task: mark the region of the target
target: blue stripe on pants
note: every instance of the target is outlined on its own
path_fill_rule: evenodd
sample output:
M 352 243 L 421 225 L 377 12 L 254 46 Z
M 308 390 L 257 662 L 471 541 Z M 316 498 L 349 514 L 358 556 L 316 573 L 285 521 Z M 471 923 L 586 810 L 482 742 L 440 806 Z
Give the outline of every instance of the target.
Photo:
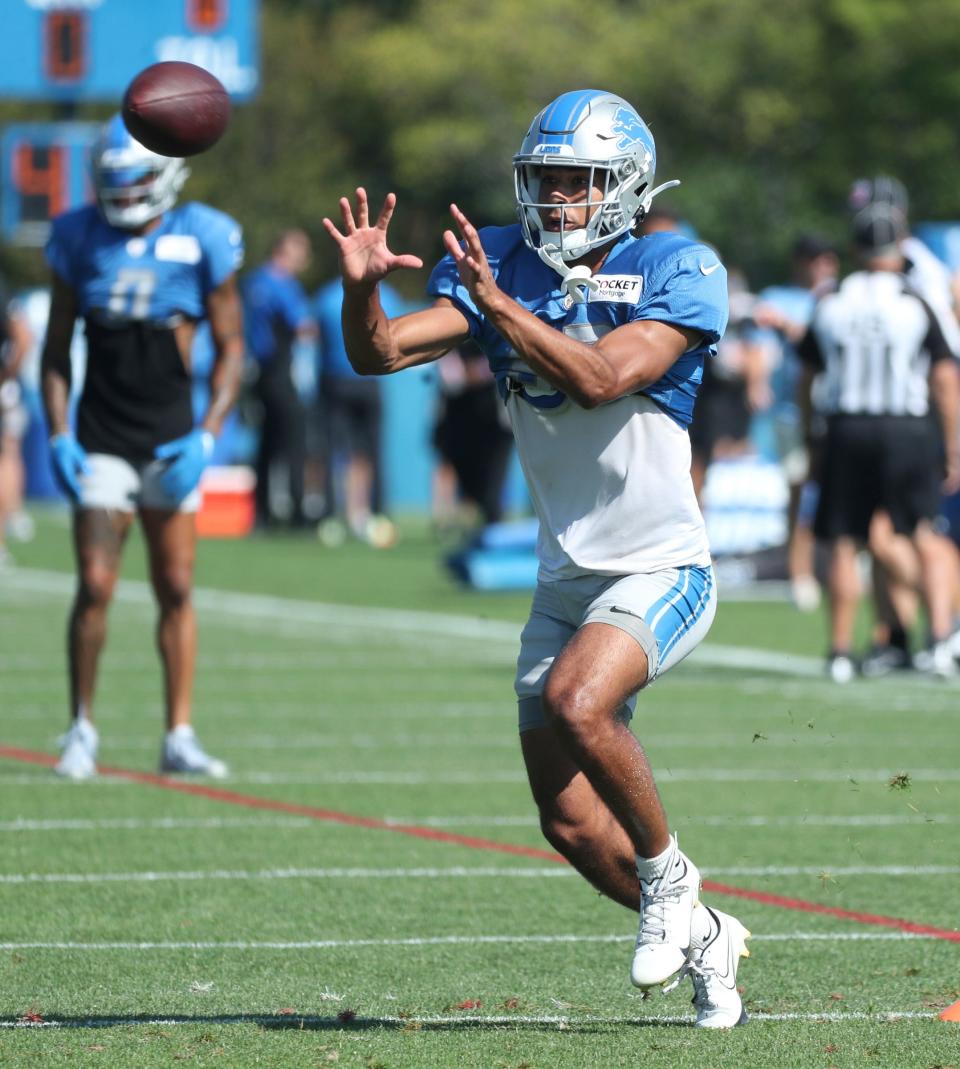
M 657 641 L 660 665 L 664 663 L 673 648 L 703 614 L 709 602 L 714 587 L 711 568 L 685 567 L 677 570 L 678 578 L 673 587 L 650 608 L 648 623 Z

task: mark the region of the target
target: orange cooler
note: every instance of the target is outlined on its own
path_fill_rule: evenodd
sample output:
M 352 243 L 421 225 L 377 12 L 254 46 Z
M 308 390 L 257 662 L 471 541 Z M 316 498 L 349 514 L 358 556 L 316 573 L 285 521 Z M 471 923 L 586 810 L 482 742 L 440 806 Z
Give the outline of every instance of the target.
M 247 536 L 253 528 L 255 520 L 254 491 L 256 480 L 253 470 L 246 466 L 209 467 L 204 473 L 201 482 L 202 502 L 197 517 L 197 529 L 199 537 L 210 538 L 235 538 Z

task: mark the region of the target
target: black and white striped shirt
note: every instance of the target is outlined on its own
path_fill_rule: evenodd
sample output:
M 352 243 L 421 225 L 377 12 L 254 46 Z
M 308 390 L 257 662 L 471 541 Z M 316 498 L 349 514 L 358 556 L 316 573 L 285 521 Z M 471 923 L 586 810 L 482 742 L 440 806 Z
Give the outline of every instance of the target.
M 800 347 L 802 360 L 824 371 L 818 391 L 818 408 L 826 415 L 845 414 L 926 416 L 929 409 L 929 376 L 932 362 L 953 357 L 936 318 L 927 303 L 913 291 L 904 275 L 888 271 L 857 271 L 844 279 L 837 291 L 824 297 L 815 309 L 809 330 Z

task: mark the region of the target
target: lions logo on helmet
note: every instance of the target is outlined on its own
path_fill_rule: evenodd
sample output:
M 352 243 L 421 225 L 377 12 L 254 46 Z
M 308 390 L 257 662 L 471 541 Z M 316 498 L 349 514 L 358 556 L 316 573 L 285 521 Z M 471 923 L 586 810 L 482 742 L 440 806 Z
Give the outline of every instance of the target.
M 646 137 L 651 137 L 649 130 L 636 113 L 630 108 L 621 107 L 616 112 L 612 126 L 613 132 L 620 135 L 617 147 L 624 151 Z
M 117 113 L 105 126 L 91 152 L 91 168 L 94 187 L 101 212 L 108 223 L 122 229 L 138 229 L 173 206 L 189 173 L 182 159 L 162 156 L 147 149 L 132 137 L 126 129 L 121 116 Z
M 587 268 L 570 266 L 593 249 L 606 245 L 630 230 L 649 208 L 654 197 L 663 190 L 680 183 L 672 181 L 652 189 L 657 159 L 653 135 L 634 108 L 623 98 L 600 90 L 580 90 L 563 94 L 541 111 L 534 119 L 513 162 L 518 215 L 526 244 L 566 280 Z M 540 198 L 540 181 L 544 168 L 552 166 L 590 169 L 590 187 L 602 190 L 602 200 L 590 202 L 594 210 L 583 227 L 575 230 L 546 230 L 541 216 L 554 206 Z

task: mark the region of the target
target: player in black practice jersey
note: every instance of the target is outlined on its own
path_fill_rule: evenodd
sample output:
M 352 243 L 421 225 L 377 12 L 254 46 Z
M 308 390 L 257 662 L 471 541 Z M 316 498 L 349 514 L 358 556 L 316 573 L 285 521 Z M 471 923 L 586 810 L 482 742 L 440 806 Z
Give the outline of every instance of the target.
M 191 600 L 200 478 L 213 450 L 214 439 L 236 397 L 243 359 L 241 315 L 234 276 L 243 254 L 240 229 L 232 218 L 201 204 L 174 205 L 186 174 L 182 160 L 154 155 L 131 138 L 117 115 L 107 126 L 91 157 L 97 202 L 55 218 L 46 253 L 53 273 L 51 310 L 42 363 L 43 396 L 50 430 L 51 463 L 59 484 L 74 506 L 74 542 L 79 579 L 68 634 L 72 720 L 56 772 L 79 780 L 95 774 L 98 737 L 91 721 L 98 659 L 105 641 L 107 610 L 117 581 L 123 546 L 137 512 L 148 548 L 151 581 L 159 607 L 157 640 L 164 671 L 167 730 L 161 754 L 161 770 L 225 775 L 225 765 L 202 750 L 191 727 L 191 699 L 196 647 L 196 623 Z M 200 426 L 194 427 L 190 383 L 190 353 L 197 322 L 208 317 L 217 355 L 211 377 L 211 399 Z M 68 418 L 71 341 L 76 317 L 84 319 L 88 349 L 87 368 L 74 436 Z

